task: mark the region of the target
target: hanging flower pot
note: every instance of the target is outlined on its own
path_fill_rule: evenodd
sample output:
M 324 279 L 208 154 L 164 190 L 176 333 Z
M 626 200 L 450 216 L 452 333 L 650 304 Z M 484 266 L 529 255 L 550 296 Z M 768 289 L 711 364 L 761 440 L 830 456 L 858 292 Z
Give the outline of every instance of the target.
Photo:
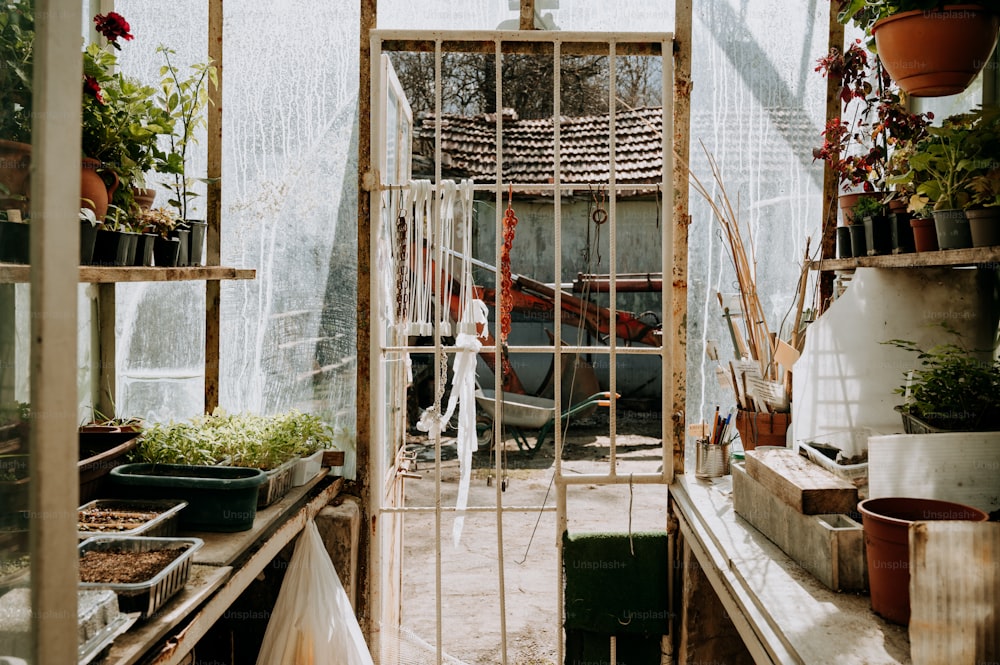
M 887 71 L 900 88 L 911 95 L 921 97 L 935 97 L 956 94 L 966 89 L 989 60 L 995 46 L 1000 28 L 1000 15 L 980 4 L 956 4 L 937 9 L 900 12 L 878 21 L 871 27 L 879 55 Z

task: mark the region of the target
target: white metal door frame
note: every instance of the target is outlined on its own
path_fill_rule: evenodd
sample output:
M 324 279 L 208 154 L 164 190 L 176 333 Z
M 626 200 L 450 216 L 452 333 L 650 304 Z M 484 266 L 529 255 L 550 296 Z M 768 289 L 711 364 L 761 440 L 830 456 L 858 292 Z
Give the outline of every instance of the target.
M 435 183 L 441 183 L 441 64 L 443 49 L 491 52 L 496 59 L 496 108 L 502 108 L 503 79 L 500 59 L 523 44 L 550 45 L 554 65 L 553 118 L 561 117 L 560 64 L 563 53 L 585 46 L 592 52 L 605 48 L 610 62 L 609 103 L 610 178 L 606 184 L 609 194 L 608 220 L 610 244 L 610 311 L 617 313 L 616 272 L 617 201 L 620 188 L 615 167 L 617 102 L 615 94 L 616 57 L 646 46 L 658 51 L 662 62 L 661 192 L 665 201 L 673 201 L 672 34 L 514 31 L 421 31 L 375 30 L 371 32 L 371 128 L 372 164 L 380 164 L 379 152 L 385 141 L 384 97 L 381 93 L 382 55 L 385 44 L 433 47 L 435 67 L 435 102 L 437 122 L 435 142 Z M 377 435 L 389 433 L 385 423 L 393 405 L 374 398 L 369 416 L 370 431 L 376 436 L 372 447 L 373 479 L 387 479 L 382 491 L 372 491 L 370 510 L 374 524 L 370 551 L 371 613 L 377 626 L 381 616 L 392 616 L 383 593 L 383 569 L 389 558 L 385 548 L 389 518 L 410 512 L 435 512 L 437 662 L 442 663 L 441 578 L 441 515 L 449 509 L 441 506 L 441 434 L 433 432 L 436 480 L 434 507 L 405 507 L 397 503 L 401 496 L 397 455 L 390 459 L 386 453 L 401 446 L 384 446 Z M 617 417 L 612 398 L 608 473 L 564 475 L 561 461 L 563 441 L 561 428 L 555 427 L 556 545 L 559 550 L 557 579 L 561 580 L 561 535 L 567 527 L 567 490 L 571 485 L 670 484 L 674 475 L 674 433 L 670 420 L 673 392 L 665 380 L 661 392 L 661 472 L 623 475 L 617 473 Z M 612 334 L 608 346 L 562 345 L 561 289 L 555 289 L 554 347 L 510 347 L 520 353 L 554 355 L 556 422 L 561 422 L 562 387 L 561 382 L 562 354 L 585 353 L 608 356 L 611 394 L 616 393 L 618 355 L 642 354 L 659 356 L 662 378 L 674 376 L 670 343 L 655 347 L 620 346 Z M 442 345 L 440 329 L 435 331 L 433 347 L 407 347 L 405 341 L 394 340 L 378 317 L 383 310 L 383 292 L 378 274 L 371 281 L 372 342 L 370 349 L 371 395 L 386 396 L 387 368 L 398 365 L 407 352 L 434 352 L 435 386 L 443 385 L 441 360 L 456 350 Z M 571 184 L 561 179 L 560 122 L 553 122 L 555 170 L 551 183 L 514 183 L 514 191 L 552 191 L 555 214 L 554 275 L 562 275 L 561 192 Z M 662 331 L 673 331 L 674 293 L 667 279 L 673 272 L 674 225 L 672 205 L 660 206 L 661 270 L 668 285 L 663 290 L 660 317 Z M 502 515 L 506 512 L 547 510 L 541 506 L 504 506 L 501 484 L 497 482 L 495 507 L 481 509 L 495 512 L 497 520 L 498 581 L 501 630 L 501 663 L 507 664 Z M 495 198 L 495 265 L 500 267 L 504 200 L 508 187 L 502 177 L 503 117 L 498 112 L 496 128 L 497 164 L 494 184 L 475 186 L 478 191 L 493 191 Z M 376 172 L 370 190 L 372 218 L 382 209 L 383 193 L 401 188 L 400 184 Z M 372 225 L 370 265 L 380 268 L 377 237 L 382 221 Z M 493 439 L 500 441 L 504 401 L 498 400 Z M 378 656 L 380 643 L 377 627 L 372 629 L 372 651 Z M 563 592 L 561 582 L 556 590 L 558 616 L 562 617 Z M 496 368 L 501 366 L 501 345 L 492 346 Z M 502 473 L 500 447 L 496 446 L 496 477 Z M 497 371 L 494 380 L 495 394 L 501 395 L 501 373 Z M 558 663 L 564 659 L 562 639 L 558 642 Z M 497 290 L 501 298 L 503 288 L 498 279 Z M 399 551 L 390 557 L 398 564 Z

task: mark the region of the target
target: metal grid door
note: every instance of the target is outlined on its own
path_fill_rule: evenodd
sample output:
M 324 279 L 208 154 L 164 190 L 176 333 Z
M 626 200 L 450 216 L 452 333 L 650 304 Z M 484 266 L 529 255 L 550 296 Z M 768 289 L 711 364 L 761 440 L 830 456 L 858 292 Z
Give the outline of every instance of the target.
M 646 186 L 667 203 L 657 209 L 659 269 L 667 286 L 661 289 L 659 318 L 663 332 L 673 330 L 673 292 L 669 285 L 673 269 L 674 227 L 672 216 L 672 35 L 668 33 L 636 33 L 389 31 L 371 32 L 371 73 L 372 163 L 380 169 L 371 180 L 371 378 L 372 478 L 383 485 L 372 489 L 371 612 L 381 628 L 372 631 L 372 651 L 386 665 L 401 662 L 386 647 L 398 625 L 401 598 L 398 581 L 388 578 L 400 575 L 403 520 L 408 513 L 433 513 L 436 544 L 435 569 L 436 663 L 446 662 L 442 646 L 442 516 L 457 509 L 442 503 L 440 422 L 449 371 L 465 351 L 451 343 L 462 323 L 447 316 L 452 274 L 461 274 L 462 247 L 457 234 L 443 222 L 456 186 L 479 200 L 486 199 L 495 212 L 492 220 L 476 219 L 479 225 L 492 223 L 492 257 L 478 257 L 496 266 L 496 302 L 500 313 L 486 326 L 493 334 L 478 351 L 492 354 L 492 367 L 503 368 L 510 352 L 553 363 L 554 371 L 554 468 L 556 531 L 551 542 L 558 548 L 567 525 L 567 491 L 572 485 L 670 484 L 674 473 L 673 432 L 670 426 L 672 361 L 670 344 L 644 345 L 620 342 L 614 333 L 622 321 L 617 288 L 619 201 L 622 191 L 636 191 L 637 185 L 618 175 L 617 117 L 622 110 L 615 94 L 618 56 L 630 55 L 659 56 L 662 65 L 659 181 Z M 478 53 L 493 60 L 496 109 L 503 108 L 502 58 L 520 52 L 552 59 L 552 89 L 538 94 L 552 94 L 552 173 L 540 182 L 513 182 L 504 175 L 504 113 L 495 114 L 495 169 L 491 181 L 448 183 L 442 172 L 442 59 L 447 52 Z M 554 339 L 552 345 L 513 345 L 504 338 L 502 304 L 513 295 L 511 281 L 502 276 L 510 261 L 504 248 L 505 212 L 512 198 L 529 195 L 551 198 L 553 209 Z M 606 193 L 609 267 L 607 298 L 606 343 L 563 338 L 566 295 L 563 284 L 563 198 L 595 188 Z M 563 174 L 561 83 L 563 56 L 592 53 L 608 56 L 608 162 L 606 176 L 599 181 L 568 178 Z M 567 474 L 563 467 L 563 358 L 568 354 L 589 354 L 608 366 L 610 449 L 606 473 Z M 387 164 L 384 149 L 406 138 L 393 119 L 405 103 L 382 53 L 411 50 L 433 57 L 435 119 L 433 179 L 424 185 L 399 177 L 404 172 Z M 616 402 L 619 359 L 638 356 L 657 360 L 660 374 L 660 471 L 619 475 Z M 436 481 L 434 506 L 403 506 L 402 483 L 407 474 L 405 409 L 412 354 L 431 356 L 435 403 L 428 411 Z M 495 575 L 500 625 L 500 663 L 508 663 L 504 553 L 504 513 L 554 510 L 551 506 L 506 505 L 502 485 L 503 445 L 494 445 L 495 506 L 470 506 L 461 513 L 495 513 L 497 560 Z M 495 400 L 492 439 L 501 443 L 510 408 L 505 397 Z M 430 319 L 413 322 L 406 312 L 418 309 L 419 299 L 429 300 Z M 492 378 L 493 395 L 505 395 L 504 371 L 495 371 Z M 563 592 L 560 572 L 552 596 L 562 619 Z M 564 646 L 559 639 L 557 663 L 564 661 Z M 384 90 L 397 90 L 395 105 Z M 418 230 L 413 218 L 425 214 Z

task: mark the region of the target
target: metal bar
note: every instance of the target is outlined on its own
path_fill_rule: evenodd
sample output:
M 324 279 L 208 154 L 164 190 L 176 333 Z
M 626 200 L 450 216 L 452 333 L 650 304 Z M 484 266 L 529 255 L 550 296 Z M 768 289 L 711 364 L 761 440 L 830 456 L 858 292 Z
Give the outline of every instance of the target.
M 555 266 L 554 273 L 556 281 L 562 282 L 562 247 L 561 172 L 562 168 L 561 153 L 561 93 L 561 70 L 562 44 L 556 42 L 553 46 L 553 121 L 554 207 L 554 256 Z M 560 626 L 564 624 L 564 591 L 562 581 L 562 567 L 563 563 L 562 536 L 567 527 L 566 500 L 565 486 L 558 485 L 556 489 L 556 521 L 555 538 L 557 551 L 555 576 L 556 584 L 556 612 Z M 558 409 L 562 403 L 562 355 L 563 350 L 562 331 L 562 289 L 554 289 L 556 324 L 554 328 L 553 346 L 555 350 L 555 361 L 554 400 Z M 557 478 L 562 475 L 563 429 L 560 425 L 560 415 L 554 428 L 554 473 Z M 564 631 L 558 631 L 556 663 L 564 663 Z
M 436 637 L 435 644 L 437 665 L 441 665 L 443 661 L 442 562 L 442 545 L 441 540 L 442 526 L 441 429 L 435 426 L 431 436 L 434 448 L 435 487 L 434 494 L 435 503 L 434 518 L 435 540 L 435 623 Z M 446 378 L 441 372 L 442 347 L 440 325 L 434 326 L 434 379 L 435 397 L 433 407 L 439 416 L 441 412 L 441 396 L 443 392 L 442 385 Z M 434 54 L 434 90 L 435 118 L 441 118 L 442 94 L 441 44 L 439 40 L 435 45 Z M 442 136 L 441 122 L 437 121 L 435 125 L 435 182 L 441 183 Z M 433 212 L 434 228 L 434 238 L 440 247 L 439 235 L 441 222 L 440 198 L 435 188 Z M 431 315 L 438 320 L 442 319 L 439 305 Z M 441 266 L 441 256 L 438 252 L 437 266 Z M 439 293 L 435 293 L 434 298 L 443 298 Z
M 691 221 L 688 212 L 688 182 L 685 167 L 688 162 L 690 135 L 690 65 L 691 43 L 691 1 L 677 1 L 676 27 L 682 38 L 674 58 L 664 57 L 662 69 L 663 111 L 661 140 L 664 163 L 662 186 L 664 193 L 661 226 L 661 268 L 665 277 L 669 276 L 672 286 L 669 299 L 663 298 L 660 330 L 670 337 L 670 349 L 663 343 L 662 382 L 662 404 L 663 469 L 668 482 L 672 482 L 675 473 L 684 471 L 684 460 L 686 393 L 687 287 L 688 228 Z M 673 50 L 669 41 L 662 48 Z M 673 94 L 666 94 L 672 88 Z
M 439 508 L 436 506 L 404 506 L 402 507 L 383 507 L 381 511 L 384 514 L 421 513 L 432 513 L 439 510 L 443 512 L 496 513 L 496 506 L 468 506 L 460 512 L 455 506 L 442 506 Z M 504 506 L 500 509 L 505 513 L 522 513 L 551 512 L 555 511 L 555 507 L 551 506 Z
M 662 473 L 641 473 L 628 475 L 606 474 L 578 474 L 556 477 L 556 483 L 566 485 L 607 484 L 617 485 L 624 484 L 666 484 L 666 476 Z
M 32 416 L 29 446 L 30 458 L 29 550 L 31 563 L 30 662 L 45 664 L 77 662 L 77 603 L 78 573 L 76 528 L 79 479 L 75 456 L 69 452 L 77 449 L 77 330 L 79 239 L 75 231 L 67 233 L 67 220 L 76 219 L 80 205 L 77 187 L 80 171 L 81 109 L 80 6 L 73 10 L 57 0 L 36 0 L 33 80 L 35 106 L 32 122 L 32 154 L 30 252 L 30 400 Z
M 609 198 L 608 216 L 609 238 L 609 300 L 609 319 L 617 319 L 617 194 L 616 190 L 617 178 L 617 124 L 616 120 L 617 100 L 617 69 L 616 42 L 612 40 L 608 44 L 609 74 Z M 612 334 L 608 338 L 610 355 L 609 364 L 609 390 L 611 394 L 611 407 L 609 411 L 609 472 L 613 477 L 617 472 L 617 409 L 615 408 L 617 396 L 617 336 Z
M 618 348 L 616 354 L 621 355 L 662 355 L 661 347 L 637 346 L 624 346 Z M 604 346 L 583 346 L 566 344 L 561 349 L 563 353 L 584 353 L 602 355 L 609 355 L 609 348 Z M 382 346 L 383 354 L 404 353 L 427 354 L 432 352 L 431 347 L 411 345 L 401 346 Z M 550 346 L 518 346 L 514 349 L 517 353 L 540 354 L 551 355 L 554 351 L 554 347 Z M 441 348 L 443 353 L 457 353 L 461 349 L 449 346 Z M 488 345 L 482 347 L 481 352 L 490 352 L 501 347 Z
M 659 44 L 672 40 L 672 33 L 660 31 L 650 32 L 598 32 L 560 31 L 556 33 L 545 31 L 510 31 L 429 30 L 421 32 L 423 42 L 429 44 L 439 40 L 443 43 L 444 50 L 447 51 L 456 45 L 466 43 L 473 44 L 486 42 L 494 46 L 493 50 L 498 56 L 505 52 L 500 47 L 505 43 L 561 43 L 566 53 L 566 45 L 577 43 L 602 45 L 601 54 L 607 54 L 607 44 L 612 41 L 621 44 Z M 415 41 L 413 31 L 396 29 L 379 29 L 371 33 L 383 42 L 383 49 L 387 51 L 394 50 L 384 42 L 402 41 Z
M 495 404 L 496 414 L 494 425 L 494 441 L 499 442 L 495 447 L 495 462 L 496 480 L 495 484 L 498 569 L 498 586 L 501 640 L 501 664 L 508 665 L 507 640 L 504 551 L 503 543 L 502 442 L 501 426 L 503 418 L 503 399 L 498 399 Z M 496 265 L 500 266 L 500 248 L 503 241 L 502 222 L 502 212 L 503 184 L 502 177 L 503 167 L 502 156 L 503 152 L 502 119 L 502 81 L 502 57 L 501 41 L 494 32 L 490 35 L 494 43 L 495 71 L 495 102 L 497 111 L 496 140 L 498 158 L 496 176 L 497 198 L 495 228 L 495 255 Z M 502 396 L 501 379 L 502 372 L 494 372 L 495 395 Z M 495 353 L 496 367 L 503 367 L 500 361 L 501 349 L 496 346 Z M 501 283 L 500 288 L 505 288 Z M 497 319 L 499 325 L 499 315 Z

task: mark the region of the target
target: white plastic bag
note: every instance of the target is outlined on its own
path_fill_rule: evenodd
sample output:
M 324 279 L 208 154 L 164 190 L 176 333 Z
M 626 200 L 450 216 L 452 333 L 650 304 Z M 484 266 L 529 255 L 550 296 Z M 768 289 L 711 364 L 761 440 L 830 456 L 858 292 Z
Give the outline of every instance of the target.
M 257 659 L 257 665 L 374 665 L 346 593 L 324 546 L 315 523 L 311 519 L 305 526 L 298 540 L 264 636 L 262 646 Z

